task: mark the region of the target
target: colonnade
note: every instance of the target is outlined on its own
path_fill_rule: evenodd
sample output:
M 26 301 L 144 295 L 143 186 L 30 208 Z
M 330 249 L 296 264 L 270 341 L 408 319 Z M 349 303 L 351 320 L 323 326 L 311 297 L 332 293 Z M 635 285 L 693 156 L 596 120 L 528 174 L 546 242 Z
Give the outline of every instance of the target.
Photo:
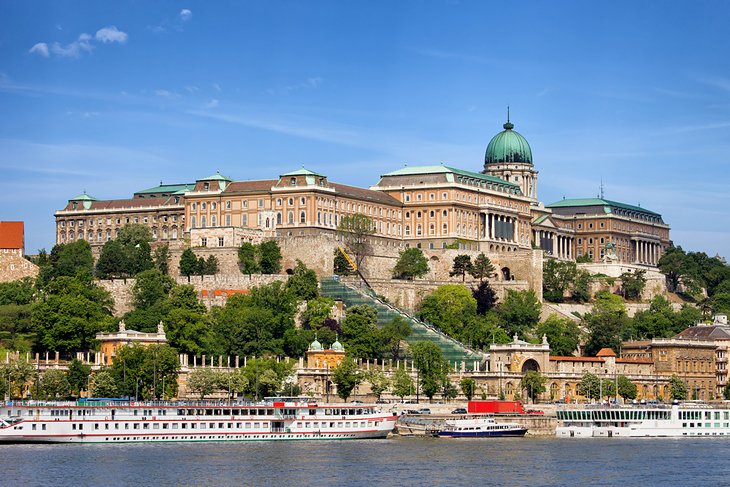
M 555 232 L 547 230 L 533 230 L 533 240 L 537 247 L 547 251 L 551 255 L 560 259 L 574 259 L 574 254 L 573 247 L 574 241 L 574 237 L 571 236 L 561 235 Z
M 493 213 L 483 212 L 481 221 L 482 227 L 480 234 L 480 238 L 487 238 L 490 240 L 494 240 L 518 243 L 518 218 L 515 216 L 510 216 Z
M 653 241 L 645 240 L 637 238 L 631 239 L 634 243 L 634 262 L 638 264 L 656 265 L 662 254 L 662 248 L 660 243 Z

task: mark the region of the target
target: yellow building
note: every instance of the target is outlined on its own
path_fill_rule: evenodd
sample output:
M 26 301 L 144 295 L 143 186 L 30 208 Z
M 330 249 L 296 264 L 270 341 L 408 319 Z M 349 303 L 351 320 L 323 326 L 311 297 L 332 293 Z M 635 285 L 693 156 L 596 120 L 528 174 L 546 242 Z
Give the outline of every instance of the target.
M 145 333 L 132 330 L 127 330 L 123 320 L 119 322 L 119 328 L 117 332 L 96 333 L 96 339 L 100 341 L 101 364 L 106 365 L 111 365 L 118 350 L 124 346 L 133 345 L 140 345 L 145 346 L 153 344 L 163 344 L 167 343 L 166 337 L 162 323 L 159 324 L 156 333 Z

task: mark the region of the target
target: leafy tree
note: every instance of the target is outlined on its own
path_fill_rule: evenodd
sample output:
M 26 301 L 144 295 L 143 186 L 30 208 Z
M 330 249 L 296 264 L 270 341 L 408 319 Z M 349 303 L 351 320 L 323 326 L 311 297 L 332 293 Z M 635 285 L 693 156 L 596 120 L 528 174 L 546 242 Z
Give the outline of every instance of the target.
M 69 363 L 68 372 L 68 378 L 67 378 L 70 389 L 70 393 L 77 397 L 80 396 L 82 390 L 88 390 L 89 377 L 91 372 L 91 366 L 83 364 L 80 360 L 75 358 Z
M 363 377 L 356 364 L 352 359 L 345 358 L 340 364 L 332 370 L 333 383 L 337 386 L 337 395 L 346 402 L 349 397 L 356 386 L 363 381 Z
M 571 291 L 571 296 L 574 301 L 578 303 L 583 303 L 589 301 L 591 297 L 590 292 L 590 285 L 592 278 L 589 272 L 582 269 L 578 269 L 575 276 L 572 290 Z
M 590 255 L 586 253 L 587 254 L 579 255 L 576 259 L 576 263 L 592 263 L 593 259 Z
M 407 320 L 406 320 L 400 316 L 395 316 L 391 321 L 387 323 L 381 328 L 380 333 L 384 347 L 384 351 L 388 354 L 391 359 L 396 360 L 399 358 L 401 349 L 401 342 L 411 335 L 412 331 Z
M 580 382 L 577 387 L 577 393 L 583 396 L 587 399 L 596 399 L 600 398 L 600 379 L 596 375 L 589 372 L 584 373 Z
M 379 400 L 383 392 L 387 390 L 390 385 L 390 381 L 386 375 L 382 371 L 378 370 L 371 370 L 366 373 L 364 378 L 370 384 L 372 392 L 376 397 Z
M 284 383 L 292 377 L 294 363 L 291 361 L 278 361 L 272 358 L 257 358 L 248 360 L 246 366 L 241 368 L 240 372 L 245 378 L 247 384 L 244 391 L 248 396 L 256 399 L 274 396 L 279 391 L 281 391 Z
M 133 303 L 136 308 L 150 308 L 165 300 L 168 296 L 175 284 L 173 279 L 156 269 L 149 269 L 138 274 L 132 290 L 133 299 Z
M 280 248 L 278 244 L 275 240 L 270 240 L 260 244 L 259 247 L 260 262 L 259 263 L 262 274 L 278 274 L 281 270 L 281 263 L 282 257 Z
M 79 274 L 86 276 L 91 276 L 93 272 L 93 258 L 89 243 L 85 240 L 78 240 L 73 242 L 65 244 L 55 244 L 47 258 L 44 253 L 39 257 L 41 268 L 41 272 L 39 276 L 39 287 L 45 287 L 47 283 L 56 278 L 64 276 L 69 277 L 77 276 Z
M 29 351 L 33 343 L 32 304 L 7 304 L 5 305 L 0 305 L 0 338 L 7 348 L 14 350 L 25 351 Z
M 369 359 L 380 358 L 383 348 L 381 340 L 380 332 L 376 325 L 377 321 L 377 311 L 372 307 L 368 305 L 359 305 L 349 307 L 345 318 L 342 323 L 343 341 L 346 349 L 353 357 Z
M 123 246 L 119 240 L 114 239 L 106 242 L 102 248 L 99 258 L 96 265 L 96 275 L 102 279 L 109 279 L 129 277 L 129 267 L 128 256 Z
M 316 298 L 319 294 L 317 277 L 315 272 L 307 267 L 301 260 L 297 259 L 296 264 L 293 270 L 293 274 L 288 278 L 286 287 L 296 298 L 307 301 Z
M 319 330 L 324 324 L 325 320 L 331 317 L 333 307 L 335 303 L 333 299 L 322 296 L 307 300 L 307 307 L 302 313 L 301 318 L 304 325 L 310 329 L 315 330 Z
M 421 320 L 431 323 L 448 335 L 455 336 L 461 333 L 467 321 L 476 316 L 477 304 L 471 292 L 463 285 L 450 284 L 441 286 L 423 299 L 418 315 Z
M 556 315 L 550 315 L 548 319 L 538 325 L 536 329 L 536 333 L 539 337 L 545 335 L 550 345 L 550 354 L 554 356 L 569 356 L 573 355 L 577 348 L 580 336 L 580 330 L 577 324 L 570 319 L 566 318 L 561 318 Z
M 458 389 L 452 384 L 447 375 L 442 384 L 442 395 L 445 399 L 450 400 L 455 399 L 458 395 Z
M 393 278 L 396 279 L 411 280 L 422 277 L 428 273 L 429 269 L 428 262 L 420 248 L 409 248 L 400 252 L 400 256 L 393 270 Z
M 335 249 L 334 251 L 333 268 L 334 275 L 345 276 L 356 274 L 354 270 L 347 259 L 342 253 L 339 249 Z
M 111 398 L 118 397 L 119 393 L 115 380 L 111 373 L 107 370 L 102 370 L 95 372 L 92 378 L 92 390 L 94 397 L 105 398 Z
M 688 396 L 688 389 L 686 383 L 680 378 L 675 374 L 673 374 L 670 380 L 670 395 L 672 400 L 686 400 Z
M 634 400 L 637 396 L 637 389 L 636 385 L 632 382 L 624 375 L 620 375 L 617 379 L 617 389 L 618 395 L 622 397 L 625 400 Z
M 589 332 L 588 340 L 584 350 L 586 355 L 594 355 L 602 348 L 607 347 L 612 348 L 618 355 L 625 331 L 629 329 L 630 322 L 622 298 L 604 291 L 597 293 L 597 298 L 592 311 L 583 318 L 583 325 Z
M 526 391 L 527 394 L 534 404 L 539 395 L 546 391 L 546 387 L 547 377 L 546 377 L 538 371 L 529 369 L 521 379 L 521 388 Z
M 37 374 L 35 366 L 23 359 L 0 366 L 0 378 L 3 382 L 3 392 L 8 394 L 10 398 L 23 398 L 24 394 L 26 390 L 26 386 L 35 381 Z
M 650 308 L 644 311 L 640 311 L 636 313 L 632 322 L 633 332 L 638 339 L 664 338 L 671 337 L 681 330 L 675 331 L 674 323 L 675 319 L 675 313 L 670 302 L 666 300 L 663 296 L 659 295 L 652 300 Z
M 728 383 L 723 389 L 723 399 L 727 400 L 730 399 L 730 383 Z
M 681 281 L 689 279 L 694 279 L 696 276 L 696 269 L 692 268 L 690 261 L 687 259 L 687 255 L 681 247 L 671 247 L 663 253 L 658 262 L 657 268 L 666 276 L 670 291 L 676 291 Z
M 174 307 L 167 314 L 163 319 L 163 324 L 168 342 L 173 347 L 182 353 L 188 353 L 196 355 L 200 355 L 209 350 L 212 339 L 212 327 L 209 318 L 206 314 L 190 309 Z
M 440 348 L 434 342 L 417 342 L 410 345 L 411 352 L 415 366 L 419 373 L 420 390 L 432 401 L 433 397 L 440 389 L 447 376 L 448 365 Z
M 120 395 L 145 399 L 160 398 L 163 394 L 163 383 L 164 385 L 164 395 L 168 397 L 175 396 L 177 391 L 177 377 L 179 370 L 179 361 L 177 351 L 168 345 L 155 345 L 143 346 L 125 346 L 120 348 L 109 371 L 114 378 Z
M 40 380 L 41 394 L 40 398 L 47 399 L 61 399 L 66 398 L 70 395 L 71 389 L 68 379 L 67 374 L 63 371 L 59 369 L 47 369 L 42 375 Z
M 7 305 L 27 305 L 32 303 L 35 292 L 34 283 L 32 278 L 27 277 L 14 281 L 0 283 L 0 306 Z
M 83 281 L 78 278 L 64 276 L 56 279 L 47 286 L 43 299 L 36 302 L 33 307 L 33 325 L 38 336 L 38 344 L 42 350 L 66 352 L 91 349 L 94 344 L 96 332 L 108 329 L 113 321 L 111 314 L 113 302 L 108 292 L 88 281 Z
M 721 292 L 723 293 L 715 293 L 710 300 L 710 305 L 714 314 L 730 314 L 730 293 Z
M 200 395 L 201 400 L 218 389 L 218 374 L 209 368 L 202 367 L 195 369 L 187 375 L 186 385 L 188 390 Z
M 622 282 L 621 287 L 621 292 L 624 298 L 634 300 L 640 299 L 642 293 L 646 285 L 645 270 L 638 270 L 635 272 L 628 271 L 621 274 L 620 278 Z
M 156 247 L 153 253 L 153 257 L 155 268 L 163 274 L 168 276 L 169 272 L 169 244 L 164 244 Z
M 553 302 L 562 302 L 566 292 L 574 283 L 578 271 L 575 262 L 569 261 L 561 261 L 554 259 L 547 259 L 543 265 L 543 295 L 546 300 Z
M 229 398 L 234 395 L 245 392 L 249 387 L 249 381 L 242 368 L 234 371 L 217 374 L 217 385 L 218 389 L 225 390 L 229 392 Z
M 462 282 L 465 282 L 465 278 L 467 273 L 471 274 L 474 270 L 473 264 L 472 264 L 470 256 L 465 254 L 461 254 L 454 257 L 452 269 L 449 274 L 451 277 L 458 276 L 462 276 Z
M 537 324 L 540 318 L 541 306 L 536 294 L 533 290 L 521 291 L 507 290 L 507 294 L 504 301 L 499 305 L 499 313 L 503 320 L 505 331 L 509 334 L 516 334 L 523 335 Z
M 498 300 L 495 291 L 487 280 L 482 280 L 478 287 L 472 290 L 472 295 L 477 303 L 477 314 L 483 315 L 494 308 Z
M 460 387 L 464 395 L 468 401 L 471 401 L 476 391 L 476 382 L 473 378 L 467 377 L 463 377 L 460 382 Z
M 190 276 L 196 274 L 198 267 L 198 260 L 194 252 L 189 247 L 182 252 L 181 257 L 179 262 L 179 266 L 180 274 L 188 278 L 188 283 L 190 280 Z
M 241 244 L 238 250 L 238 256 L 241 272 L 250 276 L 255 273 L 259 273 L 260 269 L 257 258 L 257 248 L 251 243 L 245 242 Z
M 370 250 L 368 241 L 370 236 L 375 233 L 375 226 L 371 218 L 361 213 L 356 213 L 352 215 L 345 215 L 341 217 L 337 227 L 337 231 L 343 238 L 345 246 L 348 252 L 354 256 L 355 262 L 359 268 L 365 256 Z
M 210 255 L 205 261 L 205 263 L 203 266 L 203 275 L 216 275 L 219 271 L 219 264 L 218 259 L 214 255 Z
M 150 243 L 152 240 L 152 235 L 150 230 L 146 225 L 140 224 L 125 224 L 120 230 L 117 238 L 125 250 L 127 256 L 128 272 L 131 276 L 155 267 L 152 259 Z
M 406 395 L 411 395 L 414 389 L 414 383 L 412 378 L 404 368 L 398 368 L 395 372 L 393 378 L 393 393 L 402 400 Z
M 472 268 L 470 272 L 473 277 L 479 279 L 481 284 L 484 281 L 490 279 L 488 278 L 494 274 L 495 268 L 488 257 L 484 253 L 480 253 L 475 259 Z

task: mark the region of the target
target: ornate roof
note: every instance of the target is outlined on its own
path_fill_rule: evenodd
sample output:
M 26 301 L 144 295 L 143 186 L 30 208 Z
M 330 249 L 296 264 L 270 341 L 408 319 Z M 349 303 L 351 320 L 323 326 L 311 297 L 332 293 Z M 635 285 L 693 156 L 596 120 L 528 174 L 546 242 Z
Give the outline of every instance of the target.
M 493 137 L 487 147 L 485 158 L 485 166 L 489 164 L 504 163 L 533 163 L 531 149 L 526 139 L 520 134 L 513 130 L 514 126 L 509 120 L 503 125 L 504 130 Z

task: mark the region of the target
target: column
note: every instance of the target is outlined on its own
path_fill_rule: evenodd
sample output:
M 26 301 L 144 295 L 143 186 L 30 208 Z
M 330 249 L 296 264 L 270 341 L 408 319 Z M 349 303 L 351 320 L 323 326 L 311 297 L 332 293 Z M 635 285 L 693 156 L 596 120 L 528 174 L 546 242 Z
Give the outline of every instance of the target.
M 490 239 L 494 240 L 495 238 L 495 233 L 494 229 L 495 223 L 494 225 L 495 218 L 494 220 L 495 215 L 490 213 L 489 215 L 488 213 L 488 217 L 490 221 L 489 228 L 490 235 Z
M 517 217 L 513 217 L 513 226 L 514 224 L 513 233 L 513 240 L 515 243 L 519 243 L 519 239 L 518 230 L 519 221 Z

